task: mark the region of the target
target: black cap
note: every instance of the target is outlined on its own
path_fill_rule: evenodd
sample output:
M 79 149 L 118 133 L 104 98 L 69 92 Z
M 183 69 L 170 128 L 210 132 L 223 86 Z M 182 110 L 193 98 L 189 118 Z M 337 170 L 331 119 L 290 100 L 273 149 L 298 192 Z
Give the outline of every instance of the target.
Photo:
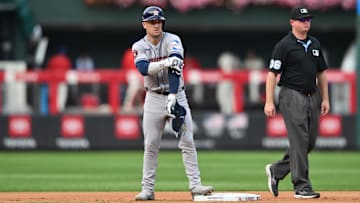
M 290 13 L 290 18 L 296 20 L 304 18 L 312 18 L 312 16 L 307 8 L 303 7 L 295 7 L 297 8 L 293 8 Z

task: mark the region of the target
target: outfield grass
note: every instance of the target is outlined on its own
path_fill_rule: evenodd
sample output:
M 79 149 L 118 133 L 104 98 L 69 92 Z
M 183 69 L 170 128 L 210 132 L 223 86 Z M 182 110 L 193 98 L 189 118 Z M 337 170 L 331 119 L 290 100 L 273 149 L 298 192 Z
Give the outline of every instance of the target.
M 143 151 L 94 151 L 79 152 L 29 151 L 11 152 L 1 151 L 0 156 L 0 191 L 138 191 L 141 187 L 142 163 Z M 268 189 L 264 172 L 264 165 L 282 157 L 282 151 L 199 151 L 199 160 L 203 184 L 213 185 L 217 191 L 263 191 Z M 310 176 L 315 190 L 360 190 L 360 152 L 328 151 L 316 151 L 310 154 Z M 179 151 L 161 151 L 156 186 L 156 191 L 187 191 L 188 184 Z M 293 190 L 289 176 L 280 183 L 279 190 Z

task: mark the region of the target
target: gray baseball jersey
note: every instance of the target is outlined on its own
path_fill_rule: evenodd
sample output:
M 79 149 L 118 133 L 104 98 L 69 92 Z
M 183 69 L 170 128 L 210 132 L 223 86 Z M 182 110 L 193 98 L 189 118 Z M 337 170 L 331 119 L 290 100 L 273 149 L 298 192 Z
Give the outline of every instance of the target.
M 154 187 L 157 167 L 158 163 L 158 155 L 160 146 L 161 138 L 163 134 L 165 125 L 168 120 L 166 110 L 167 95 L 154 90 L 159 88 L 164 90 L 160 92 L 169 92 L 168 68 L 165 68 L 156 74 L 144 76 L 144 84 L 147 90 L 145 99 L 143 120 L 144 142 L 143 179 L 142 177 L 142 189 L 154 191 Z M 189 188 L 191 189 L 198 185 L 201 185 L 200 174 L 198 166 L 197 154 L 193 137 L 193 130 L 191 113 L 184 89 L 184 84 L 183 77 L 181 74 L 179 88 L 176 96 L 178 103 L 184 107 L 187 112 L 184 124 L 186 126 L 179 138 L 178 146 L 182 152 L 182 156 L 186 174 L 189 180 Z M 177 35 L 163 31 L 163 37 L 157 45 L 153 45 L 150 41 L 148 41 L 146 36 L 133 44 L 132 49 L 135 57 L 134 60 L 135 64 L 140 61 L 156 62 L 164 59 L 173 54 L 175 54 L 184 57 L 184 50 L 180 39 Z
M 164 59 L 171 55 L 175 54 L 184 58 L 184 50 L 180 38 L 176 35 L 168 32 L 164 32 L 163 38 L 156 46 L 149 42 L 146 36 L 134 44 L 132 49 L 137 53 L 134 59 L 135 64 L 140 61 L 156 62 Z M 168 68 L 166 68 L 154 75 L 148 75 L 144 77 L 144 84 L 147 89 L 161 89 L 166 92 L 170 91 L 169 88 Z M 183 77 L 181 75 L 180 79 L 180 83 L 179 88 L 183 87 L 184 85 Z

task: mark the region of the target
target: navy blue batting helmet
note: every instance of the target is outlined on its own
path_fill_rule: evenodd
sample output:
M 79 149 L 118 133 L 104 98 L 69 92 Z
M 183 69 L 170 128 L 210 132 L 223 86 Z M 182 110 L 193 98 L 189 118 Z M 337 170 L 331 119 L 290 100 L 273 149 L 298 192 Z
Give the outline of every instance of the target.
M 142 22 L 147 21 L 156 20 L 160 20 L 164 22 L 166 21 L 163 10 L 159 7 L 155 6 L 150 6 L 146 8 L 145 8 L 142 15 Z

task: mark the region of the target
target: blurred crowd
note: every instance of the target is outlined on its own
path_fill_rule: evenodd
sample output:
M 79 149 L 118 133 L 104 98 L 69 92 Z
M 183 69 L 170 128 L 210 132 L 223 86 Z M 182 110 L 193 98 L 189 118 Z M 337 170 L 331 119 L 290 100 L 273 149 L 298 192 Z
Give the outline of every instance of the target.
M 34 20 L 28 1 L 24 0 L 8 0 L 3 2 L 14 3 L 14 13 L 16 18 L 10 18 L 4 10 L 0 19 L 0 34 L 0 60 L 7 60 L 15 58 L 26 58 L 26 64 L 29 69 L 39 70 L 43 67 L 54 72 L 63 72 L 71 70 L 83 72 L 94 71 L 99 64 L 97 55 L 89 50 L 82 50 L 73 55 L 67 53 L 76 51 L 59 46 L 56 53 L 47 52 L 47 38 L 43 34 L 42 27 Z M 325 10 L 333 8 L 354 9 L 356 4 L 356 0 L 181 0 L 83 0 L 84 4 L 91 6 L 117 6 L 121 8 L 126 8 L 134 6 L 158 5 L 164 8 L 173 8 L 185 12 L 195 9 L 202 9 L 206 7 L 220 7 L 238 11 L 250 6 L 265 6 L 290 7 L 304 5 L 313 10 Z M 193 73 L 189 78 L 187 86 L 190 95 L 189 100 L 193 107 L 200 110 L 218 107 L 223 114 L 232 114 L 234 110 L 234 88 L 231 80 L 224 80 L 216 84 L 203 84 L 200 80 L 200 71 L 207 66 L 202 66 L 196 54 L 186 54 L 184 70 Z M 239 70 L 246 70 L 250 72 L 249 83 L 245 88 L 244 104 L 249 109 L 262 110 L 264 99 L 264 84 L 260 82 L 261 73 L 267 66 L 267 58 L 262 58 L 258 48 L 254 47 L 253 49 L 232 51 L 224 50 L 213 58 L 217 57 L 217 66 L 221 72 L 226 73 Z M 131 49 L 125 49 L 120 57 L 119 63 L 114 67 L 127 71 L 126 84 L 120 87 L 119 96 L 121 103 L 121 113 L 140 113 L 144 99 L 144 93 L 142 80 L 134 64 Z M 70 106 L 81 106 L 91 109 L 107 101 L 107 95 L 102 90 L 108 88 L 98 84 L 73 84 L 61 83 L 58 87 L 57 107 L 62 112 Z M 28 98 L 29 103 L 40 103 L 40 109 L 44 106 L 43 114 L 47 114 L 49 103 L 47 85 L 36 86 L 32 85 L 29 92 L 40 93 L 40 102 L 35 98 Z M 338 112 L 346 112 L 347 105 L 346 100 L 348 87 L 334 86 L 331 90 L 332 100 L 344 101 L 344 105 L 334 102 L 337 106 L 331 109 Z M 355 41 L 345 55 L 341 66 L 341 70 L 353 73 L 356 62 Z M 13 55 L 15 47 L 12 43 L 13 33 L 19 29 L 24 37 L 24 57 Z M 17 29 L 15 25 L 21 25 Z
M 145 6 L 150 5 L 156 5 L 165 8 L 168 6 L 170 6 L 182 12 L 186 12 L 193 9 L 201 9 L 205 7 L 211 6 L 216 7 L 225 7 L 232 10 L 240 10 L 248 6 L 254 5 L 255 6 L 271 5 L 283 7 L 293 7 L 303 5 L 307 7 L 312 10 L 325 10 L 337 7 L 341 7 L 342 9 L 347 10 L 354 9 L 356 5 L 356 0 L 180 0 L 182 1 L 176 0 L 84 0 L 86 4 L 92 6 L 115 5 L 123 8 L 127 8 L 136 5 L 141 5 Z

